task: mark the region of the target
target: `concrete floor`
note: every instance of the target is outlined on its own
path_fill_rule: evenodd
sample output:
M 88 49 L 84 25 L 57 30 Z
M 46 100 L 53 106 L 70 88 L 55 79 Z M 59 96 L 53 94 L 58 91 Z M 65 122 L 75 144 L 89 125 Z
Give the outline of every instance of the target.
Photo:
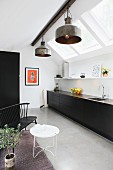
M 54 166 L 56 170 L 113 170 L 113 143 L 110 142 L 101 137 L 76 123 L 58 114 L 58 112 L 48 108 L 43 108 L 45 109 L 30 109 L 29 113 L 30 115 L 32 114 L 37 116 L 38 118 L 38 123 L 41 124 L 48 124 L 57 126 L 60 130 L 60 132 L 58 136 L 58 140 L 57 157 L 53 157 L 49 152 L 45 152 L 50 160 Z M 29 128 L 31 127 L 30 125 Z

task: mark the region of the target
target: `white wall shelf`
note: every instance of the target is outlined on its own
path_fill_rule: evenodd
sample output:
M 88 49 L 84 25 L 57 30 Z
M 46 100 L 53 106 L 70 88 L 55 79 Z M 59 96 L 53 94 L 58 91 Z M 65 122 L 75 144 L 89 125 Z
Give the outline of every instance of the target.
M 55 79 L 59 79 L 60 80 L 64 79 L 69 80 L 79 80 L 92 79 L 113 79 L 113 77 L 91 77 L 87 78 L 89 77 L 83 78 L 74 78 L 68 77 L 64 77 L 62 78 L 53 78 Z

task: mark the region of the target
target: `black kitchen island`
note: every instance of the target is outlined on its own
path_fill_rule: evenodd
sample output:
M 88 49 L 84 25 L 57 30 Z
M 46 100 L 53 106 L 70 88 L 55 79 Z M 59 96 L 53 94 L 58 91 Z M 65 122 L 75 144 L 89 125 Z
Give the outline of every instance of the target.
M 96 101 L 89 99 L 95 96 L 86 95 L 82 94 L 83 95 L 78 95 L 74 94 L 74 95 L 69 92 L 61 91 L 56 92 L 52 91 L 47 91 L 47 98 L 48 106 L 53 108 L 57 110 L 60 113 L 66 116 L 79 123 L 102 136 L 112 141 L 113 141 L 113 100 L 111 99 L 107 99 L 103 101 Z

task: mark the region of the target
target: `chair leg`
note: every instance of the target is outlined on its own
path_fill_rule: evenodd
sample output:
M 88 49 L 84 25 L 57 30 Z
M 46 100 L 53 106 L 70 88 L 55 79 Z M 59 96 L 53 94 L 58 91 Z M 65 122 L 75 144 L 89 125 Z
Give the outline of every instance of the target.
M 26 126 L 25 129 L 26 131 Z
M 14 147 L 13 149 L 13 154 L 14 152 Z
M 37 121 L 35 119 L 35 124 L 37 124 Z

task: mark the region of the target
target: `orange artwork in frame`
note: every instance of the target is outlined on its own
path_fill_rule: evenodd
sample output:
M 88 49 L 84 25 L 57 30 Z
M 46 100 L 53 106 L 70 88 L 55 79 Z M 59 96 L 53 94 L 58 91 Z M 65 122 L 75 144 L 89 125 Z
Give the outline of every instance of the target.
M 26 67 L 25 70 L 25 85 L 31 86 L 38 85 L 39 85 L 39 68 L 34 68 Z

